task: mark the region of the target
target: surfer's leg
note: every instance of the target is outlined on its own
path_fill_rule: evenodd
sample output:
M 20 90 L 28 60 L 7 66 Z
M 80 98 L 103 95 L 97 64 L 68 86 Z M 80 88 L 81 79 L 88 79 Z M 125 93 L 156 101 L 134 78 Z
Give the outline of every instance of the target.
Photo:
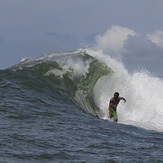
M 118 122 L 118 117 L 117 112 L 113 110 L 113 116 L 114 122 Z
M 113 113 L 111 108 L 108 108 L 109 115 L 110 119 L 113 117 Z

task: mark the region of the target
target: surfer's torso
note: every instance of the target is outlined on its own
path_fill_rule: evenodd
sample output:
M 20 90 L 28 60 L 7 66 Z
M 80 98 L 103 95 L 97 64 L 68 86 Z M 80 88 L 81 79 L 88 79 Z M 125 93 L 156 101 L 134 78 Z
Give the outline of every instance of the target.
M 112 109 L 116 110 L 117 106 L 121 99 L 120 97 L 114 98 L 114 97 L 110 99 L 110 102 L 109 107 L 114 108 Z

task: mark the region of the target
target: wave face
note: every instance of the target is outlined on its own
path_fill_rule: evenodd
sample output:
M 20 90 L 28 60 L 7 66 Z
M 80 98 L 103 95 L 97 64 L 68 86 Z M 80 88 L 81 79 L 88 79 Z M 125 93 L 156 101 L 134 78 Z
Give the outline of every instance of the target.
M 102 119 L 108 119 L 108 115 L 107 111 L 109 100 L 117 90 L 123 97 L 127 98 L 127 103 L 120 102 L 118 107 L 119 123 L 132 125 L 152 130 L 163 131 L 163 101 L 161 97 L 163 97 L 163 83 L 162 79 L 152 76 L 146 71 L 129 74 L 122 63 L 105 54 L 101 51 L 97 51 L 89 49 L 80 49 L 69 52 L 55 53 L 36 58 L 30 58 L 22 60 L 20 63 L 8 69 L 1 71 L 1 75 L 6 82 L 1 81 L 4 88 L 12 85 L 11 84 L 8 79 L 14 79 L 14 84 L 12 84 L 13 91 L 21 93 L 26 90 L 30 97 L 31 91 L 36 95 L 34 101 L 38 103 L 44 101 L 48 105 L 56 105 L 56 103 L 66 103 L 67 105 L 71 102 L 81 108 L 86 112 L 90 113 Z M 9 95 L 5 98 L 11 98 Z M 31 105 L 27 101 L 27 105 Z M 65 98 L 58 98 L 63 97 Z

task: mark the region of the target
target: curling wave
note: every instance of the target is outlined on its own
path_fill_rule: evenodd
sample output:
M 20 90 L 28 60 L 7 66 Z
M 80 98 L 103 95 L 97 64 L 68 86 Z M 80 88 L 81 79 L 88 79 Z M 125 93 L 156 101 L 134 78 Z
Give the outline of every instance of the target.
M 71 100 L 78 104 L 81 108 L 90 113 L 102 119 L 108 119 L 108 115 L 107 111 L 108 105 L 109 100 L 115 91 L 119 91 L 120 95 L 124 96 L 127 100 L 127 104 L 120 103 L 118 108 L 119 120 L 120 123 L 129 124 L 150 129 L 159 130 L 163 131 L 163 112 L 162 108 L 163 104 L 162 99 L 159 98 L 163 96 L 163 81 L 159 78 L 150 75 L 150 73 L 145 71 L 137 72 L 133 74 L 129 74 L 122 63 L 110 57 L 109 55 L 103 54 L 103 52 L 90 49 L 79 49 L 69 52 L 55 53 L 47 55 L 37 58 L 32 58 L 24 59 L 18 64 L 4 71 L 11 71 L 16 73 L 19 77 L 28 74 L 28 78 L 34 79 L 39 81 L 37 87 L 43 87 L 48 84 L 50 87 L 54 88 L 62 95 L 67 97 Z

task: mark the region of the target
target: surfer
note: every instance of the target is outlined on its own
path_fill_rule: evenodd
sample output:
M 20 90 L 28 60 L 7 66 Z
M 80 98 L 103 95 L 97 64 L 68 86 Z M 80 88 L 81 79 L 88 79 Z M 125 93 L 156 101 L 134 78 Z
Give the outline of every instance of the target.
M 115 96 L 110 99 L 108 111 L 109 111 L 109 117 L 114 119 L 114 122 L 118 122 L 117 107 L 121 99 L 122 100 L 125 102 L 126 102 L 126 99 L 123 97 L 119 97 L 119 93 L 117 92 L 115 92 L 114 95 Z

